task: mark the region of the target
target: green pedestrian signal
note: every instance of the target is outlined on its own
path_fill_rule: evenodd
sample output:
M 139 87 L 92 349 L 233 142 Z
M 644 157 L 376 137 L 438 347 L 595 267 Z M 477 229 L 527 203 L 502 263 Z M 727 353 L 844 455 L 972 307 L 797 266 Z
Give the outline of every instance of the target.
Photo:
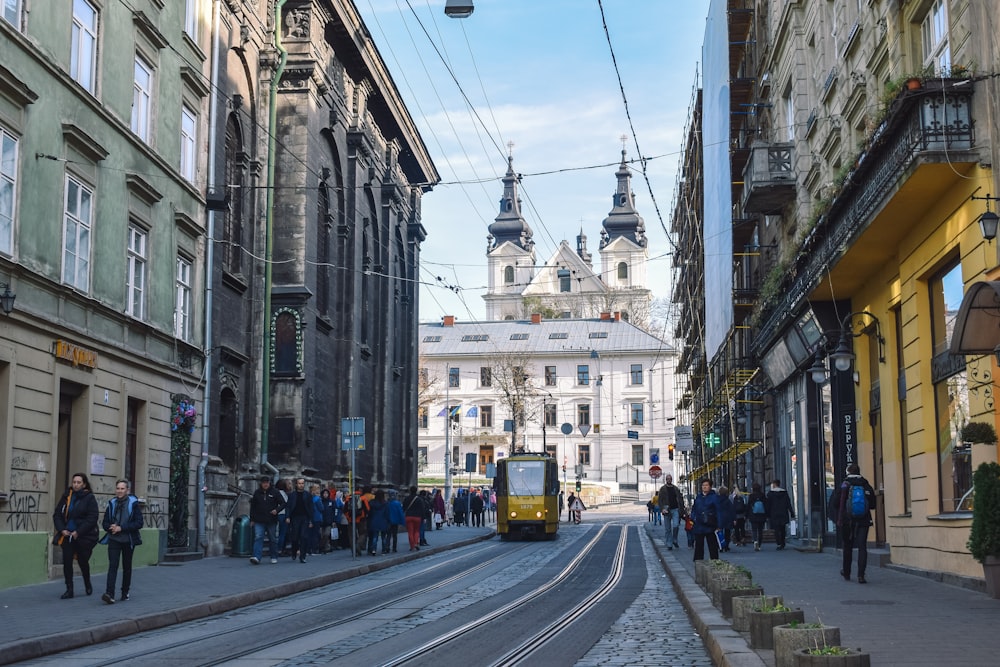
M 582 489 L 582 485 L 581 481 L 577 480 L 576 483 L 576 492 L 580 492 Z

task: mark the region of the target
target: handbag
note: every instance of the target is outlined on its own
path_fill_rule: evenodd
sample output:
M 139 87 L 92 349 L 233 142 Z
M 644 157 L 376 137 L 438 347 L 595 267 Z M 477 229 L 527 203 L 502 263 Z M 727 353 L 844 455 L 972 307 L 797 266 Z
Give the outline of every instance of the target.
M 330 529 L 330 540 L 339 540 L 339 531 L 337 525 L 332 525 Z
M 433 522 L 438 524 L 443 522 L 441 514 L 437 512 L 435 512 L 433 516 Z

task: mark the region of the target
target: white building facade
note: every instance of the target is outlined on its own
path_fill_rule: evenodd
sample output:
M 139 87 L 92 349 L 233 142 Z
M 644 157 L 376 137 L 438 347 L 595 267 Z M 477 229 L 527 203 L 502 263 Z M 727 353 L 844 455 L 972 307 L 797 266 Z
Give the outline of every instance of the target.
M 514 451 L 548 452 L 565 468 L 564 481 L 574 486 L 579 465 L 584 483 L 604 486 L 610 494 L 646 493 L 659 484 L 649 475 L 652 458 L 658 453 L 662 470 L 672 473 L 674 462 L 668 460 L 668 446 L 674 438 L 674 370 L 677 357 L 674 348 L 621 318 L 620 313 L 602 313 L 598 318 L 545 320 L 538 314 L 527 320 L 461 323 L 447 315 L 441 322 L 420 325 L 420 372 L 422 376 L 418 437 L 421 476 L 443 477 L 448 466 L 465 477 L 467 455 L 475 455 L 475 475 L 488 475 L 491 464 Z M 524 381 L 519 396 L 511 397 L 504 380 L 512 368 Z

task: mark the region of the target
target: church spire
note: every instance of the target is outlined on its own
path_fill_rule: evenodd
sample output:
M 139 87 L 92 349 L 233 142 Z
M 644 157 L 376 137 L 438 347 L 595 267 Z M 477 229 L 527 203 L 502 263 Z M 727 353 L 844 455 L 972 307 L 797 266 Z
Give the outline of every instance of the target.
M 634 195 L 631 190 L 631 173 L 627 165 L 626 152 L 623 147 L 621 162 L 616 173 L 617 181 L 617 188 L 614 195 L 613 208 L 603 222 L 603 229 L 600 247 L 603 249 L 607 244 L 620 237 L 626 237 L 640 247 L 646 247 L 648 241 L 645 235 L 644 221 L 635 209 L 634 200 Z
M 493 224 L 489 226 L 490 251 L 506 242 L 511 242 L 525 250 L 530 251 L 535 243 L 532 239 L 533 232 L 526 222 L 521 213 L 521 202 L 518 192 L 517 185 L 520 180 L 520 175 L 514 173 L 512 164 L 513 160 L 512 154 L 508 154 L 508 169 L 503 179 L 504 187 L 504 192 L 500 202 L 500 210 Z
M 592 255 L 587 249 L 587 238 L 581 225 L 580 233 L 577 237 L 577 254 L 588 266 L 592 265 Z

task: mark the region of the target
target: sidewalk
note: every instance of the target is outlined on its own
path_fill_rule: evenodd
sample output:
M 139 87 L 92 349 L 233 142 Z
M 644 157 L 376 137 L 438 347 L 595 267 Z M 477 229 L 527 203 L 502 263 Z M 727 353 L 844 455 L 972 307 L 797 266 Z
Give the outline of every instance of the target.
M 878 558 L 870 555 L 865 586 L 856 582 L 856 568 L 850 582 L 840 577 L 841 552 L 829 548 L 822 553 L 797 551 L 790 540 L 788 549 L 777 552 L 774 543 L 763 544 L 760 553 L 749 547 L 734 547 L 731 552 L 720 554 L 723 559 L 746 567 L 768 595 L 780 595 L 787 606 L 804 610 L 806 622 L 819 622 L 840 628 L 841 644 L 870 653 L 872 665 L 958 665 L 969 667 L 1000 665 L 1000 602 L 980 593 L 878 565 Z M 694 581 L 693 550 L 684 547 L 670 551 L 665 550 L 663 527 L 645 526 L 687 609 L 691 613 L 716 665 L 774 665 L 773 651 L 750 649 L 746 634 L 736 633 Z
M 130 601 L 108 605 L 101 602 L 105 581 L 105 574 L 94 575 L 92 596 L 82 593 L 82 582 L 76 569 L 76 597 L 69 600 L 59 599 L 66 586 L 61 580 L 0 590 L 0 665 L 9 664 L 232 610 L 354 577 L 408 560 L 488 539 L 495 534 L 494 527 L 488 525 L 480 528 L 454 526 L 428 532 L 426 538 L 431 546 L 409 553 L 405 532 L 399 536 L 399 552 L 389 555 L 351 557 L 350 550 L 309 557 L 305 565 L 286 556 L 273 565 L 266 556 L 260 565 L 253 566 L 246 557 L 216 557 L 174 564 L 164 564 L 134 569 Z M 106 558 L 106 550 L 96 549 L 94 558 Z

